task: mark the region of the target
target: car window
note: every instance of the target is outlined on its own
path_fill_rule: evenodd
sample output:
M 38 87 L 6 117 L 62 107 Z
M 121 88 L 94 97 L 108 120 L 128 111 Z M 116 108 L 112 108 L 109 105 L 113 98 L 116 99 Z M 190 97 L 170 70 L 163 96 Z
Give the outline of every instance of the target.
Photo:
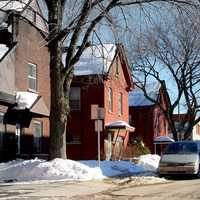
M 187 154 L 196 153 L 198 152 L 197 148 L 197 144 L 193 143 L 172 143 L 168 145 L 164 153 L 165 154 Z

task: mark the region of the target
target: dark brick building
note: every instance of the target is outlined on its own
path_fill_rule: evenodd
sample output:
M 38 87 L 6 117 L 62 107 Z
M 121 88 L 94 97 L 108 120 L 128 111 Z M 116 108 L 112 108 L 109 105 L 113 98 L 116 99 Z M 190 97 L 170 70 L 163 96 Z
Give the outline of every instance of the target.
M 1 83 L 0 88 L 0 160 L 11 159 L 18 157 L 25 157 L 46 156 L 48 152 L 49 120 L 48 121 L 50 102 L 50 91 L 49 68 L 49 56 L 45 41 L 45 35 L 48 29 L 45 23 L 37 13 L 38 11 L 40 14 L 40 9 L 36 1 L 32 1 L 30 6 L 34 9 L 27 9 L 23 11 L 23 6 L 16 10 L 16 8 L 12 7 L 12 2 L 6 6 L 4 12 L 0 13 L 1 20 L 0 29 L 0 51 L 2 55 L 0 57 L 0 79 Z M 18 12 L 22 12 L 23 17 L 19 17 Z
M 129 97 L 129 106 L 130 124 L 134 126 L 135 128 L 135 132 L 133 136 L 133 137 L 137 137 L 141 138 L 144 143 L 149 149 L 153 154 L 154 152 L 154 140 L 156 137 L 163 136 L 168 136 L 169 132 L 168 123 L 163 113 L 158 105 L 152 102 L 145 97 L 143 92 L 139 88 L 135 88 L 134 91 L 130 92 Z M 165 95 L 164 91 L 160 86 L 160 85 L 156 83 L 152 83 L 148 85 L 147 86 L 147 91 L 149 96 L 153 99 L 159 101 L 163 106 L 163 107 L 168 105 L 166 96 Z

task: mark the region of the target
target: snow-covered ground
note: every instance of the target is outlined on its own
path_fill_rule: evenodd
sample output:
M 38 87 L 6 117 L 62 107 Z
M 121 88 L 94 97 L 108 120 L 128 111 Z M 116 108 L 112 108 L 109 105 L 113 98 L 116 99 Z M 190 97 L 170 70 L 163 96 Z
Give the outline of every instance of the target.
M 154 175 L 157 170 L 160 157 L 157 155 L 150 155 L 145 155 L 138 157 L 137 164 L 127 161 L 101 161 L 100 167 L 101 168 L 97 167 L 97 161 L 79 161 L 79 162 L 71 160 L 55 159 L 51 161 L 47 161 L 38 159 L 26 160 L 16 160 L 5 163 L 0 163 L 0 183 L 11 182 L 26 182 L 26 183 L 34 181 L 47 181 L 70 180 L 78 180 L 80 181 L 96 179 L 103 179 L 108 177 L 128 175 L 135 176 L 133 175 L 138 175 L 142 176 L 147 174 Z

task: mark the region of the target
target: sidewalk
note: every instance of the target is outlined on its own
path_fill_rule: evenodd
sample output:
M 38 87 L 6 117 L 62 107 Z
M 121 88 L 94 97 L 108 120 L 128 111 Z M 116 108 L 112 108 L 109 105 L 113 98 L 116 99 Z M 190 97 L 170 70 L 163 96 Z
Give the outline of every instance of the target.
M 106 193 L 109 191 L 117 191 L 121 188 L 129 186 L 130 187 L 155 184 L 166 183 L 166 179 L 161 179 L 157 177 L 145 176 L 130 176 L 126 177 L 118 177 L 101 180 L 84 181 L 80 182 L 76 181 L 68 181 L 46 182 L 39 182 L 41 183 L 36 182 L 31 184 L 0 184 L 0 200 L 14 199 L 19 200 L 19 199 L 42 200 L 55 200 L 76 199 L 87 200 L 88 196 L 92 196 L 101 193 Z
M 64 199 L 69 199 L 74 196 L 78 196 L 91 195 L 93 194 L 102 192 L 113 188 L 117 186 L 116 184 L 112 183 L 112 181 L 98 181 L 94 180 L 96 181 L 80 182 L 68 182 L 70 181 L 64 182 L 43 183 L 41 184 L 13 184 L 15 185 L 1 184 L 0 187 L 0 200 L 9 199 L 35 199 L 33 200 L 40 199 L 44 200 L 51 199 L 57 200 Z

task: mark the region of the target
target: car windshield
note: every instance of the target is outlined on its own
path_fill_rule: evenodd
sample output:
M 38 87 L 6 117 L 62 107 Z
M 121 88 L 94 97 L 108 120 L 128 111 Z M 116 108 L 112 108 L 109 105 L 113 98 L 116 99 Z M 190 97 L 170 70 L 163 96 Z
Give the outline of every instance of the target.
M 172 143 L 168 145 L 164 153 L 167 154 L 186 154 L 197 153 L 197 145 L 194 143 Z

